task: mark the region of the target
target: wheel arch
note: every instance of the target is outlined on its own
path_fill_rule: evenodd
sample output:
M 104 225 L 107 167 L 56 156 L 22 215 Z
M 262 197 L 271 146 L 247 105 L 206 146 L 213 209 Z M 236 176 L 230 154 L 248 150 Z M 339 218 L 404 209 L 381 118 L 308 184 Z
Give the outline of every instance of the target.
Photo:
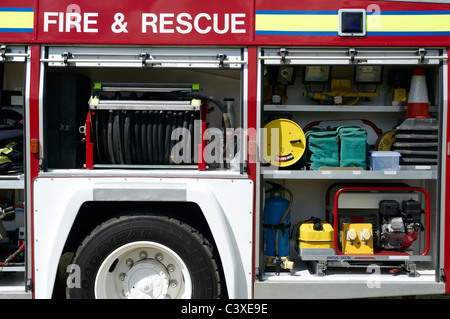
M 70 263 L 71 257 L 83 241 L 97 226 L 110 219 L 126 215 L 150 214 L 168 217 L 179 220 L 180 222 L 185 223 L 197 230 L 206 238 L 213 247 L 216 253 L 215 257 L 219 270 L 220 275 L 223 281 L 222 286 L 222 291 L 223 297 L 227 297 L 226 281 L 220 256 L 220 254 L 210 228 L 204 214 L 197 203 L 193 202 L 134 202 L 112 201 L 88 201 L 83 203 L 80 208 L 66 240 L 58 265 L 58 270 L 53 291 L 53 298 L 64 298 L 65 292 L 67 274 L 66 269 Z

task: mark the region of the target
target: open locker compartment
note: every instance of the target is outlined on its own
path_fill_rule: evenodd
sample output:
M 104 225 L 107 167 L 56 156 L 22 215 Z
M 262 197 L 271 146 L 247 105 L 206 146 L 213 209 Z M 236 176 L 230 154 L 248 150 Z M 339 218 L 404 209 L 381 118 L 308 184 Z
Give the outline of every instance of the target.
M 54 77 L 79 77 L 83 93 L 80 103 L 51 103 L 52 88 L 47 84 L 44 105 L 44 123 L 46 138 L 43 160 L 45 170 L 72 169 L 147 169 L 230 170 L 231 160 L 224 155 L 230 155 L 225 148 L 225 126 L 230 127 L 237 132 L 244 122 L 243 105 L 243 74 L 246 70 L 244 52 L 240 49 L 224 50 L 220 48 L 201 49 L 197 48 L 174 48 L 150 47 L 143 48 L 117 47 L 48 47 L 45 52 L 46 78 L 47 83 Z M 76 149 L 80 159 L 76 163 L 64 161 L 52 164 L 56 157 Z M 65 114 L 68 107 L 76 119 L 76 123 L 64 124 L 52 118 L 53 114 Z M 187 136 L 183 135 L 185 131 L 174 131 L 175 124 L 169 125 L 168 116 L 181 118 L 181 128 L 187 130 Z M 54 137 L 70 134 L 70 143 L 65 146 Z M 126 151 L 139 152 L 141 158 L 132 158 Z M 107 145 L 120 148 L 122 152 L 109 152 Z M 172 162 L 173 149 L 178 150 L 179 158 Z M 62 87 L 58 90 L 64 96 L 67 89 Z M 130 128 L 124 125 L 129 121 L 134 125 Z M 236 142 L 240 146 L 239 136 L 234 135 Z M 124 139 L 131 134 L 131 138 L 127 144 Z M 150 142 L 156 136 L 154 148 Z M 190 121 L 182 120 L 185 114 Z M 115 126 L 114 117 L 119 124 Z M 182 123 L 187 123 L 186 129 Z M 142 158 L 144 152 L 147 158 Z M 56 131 L 52 136 L 51 130 Z
M 26 234 L 27 221 L 25 206 L 25 190 L 24 165 L 25 161 L 24 150 L 24 119 L 26 118 L 25 101 L 27 77 L 27 59 L 29 55 L 26 46 L 14 45 L 0 45 L 0 124 L 1 128 L 0 147 L 0 256 L 0 296 L 12 295 L 21 298 L 28 296 L 26 292 L 27 264 L 28 252 L 25 245 L 27 241 Z
M 263 149 L 261 169 L 260 238 L 259 279 L 255 285 L 255 296 L 267 297 L 262 286 L 271 284 L 277 295 L 286 299 L 295 292 L 295 297 L 314 298 L 345 298 L 444 293 L 444 286 L 440 269 L 441 221 L 441 161 L 443 152 L 441 124 L 446 98 L 447 57 L 444 50 L 435 49 L 313 49 L 282 48 L 262 50 L 260 54 L 261 68 L 261 126 L 263 130 L 271 128 L 268 124 L 279 119 L 295 122 L 301 130 L 288 129 L 279 124 L 280 135 L 289 134 L 288 142 L 280 140 L 279 158 L 287 158 L 283 152 L 295 154 L 294 142 L 301 149 L 296 163 L 278 162 L 275 156 L 267 156 L 267 152 L 278 148 Z M 421 130 L 418 125 L 422 118 L 408 112 L 408 98 L 416 66 L 425 70 L 423 80 L 427 86 L 427 110 L 430 117 L 423 120 L 433 122 L 426 131 L 434 136 L 429 145 L 421 145 L 425 160 L 415 163 L 399 160 L 398 167 L 374 168 L 370 156 L 372 151 L 395 151 L 406 159 L 408 155 L 401 147 L 394 148 L 402 123 L 412 122 L 410 136 Z M 402 211 L 402 203 L 415 205 L 421 209 L 416 218 L 418 235 L 408 248 L 381 246 L 380 240 L 383 221 L 380 204 L 389 200 L 396 201 L 400 207 L 396 214 L 405 227 L 407 219 Z M 275 200 L 292 201 L 286 228 L 289 239 L 281 242 L 289 252 L 277 265 L 274 258 L 267 255 L 267 244 L 276 236 L 267 234 L 274 226 L 267 227 L 267 204 L 274 195 L 271 183 L 277 183 L 283 189 Z M 347 165 L 341 160 L 344 138 L 334 132 L 337 128 L 350 126 L 364 129 L 365 145 L 361 146 L 366 155 L 361 164 Z M 314 166 L 311 159 L 312 132 L 317 132 L 337 141 L 337 161 Z M 263 147 L 278 140 L 264 139 L 261 133 Z M 402 238 L 412 233 L 403 228 Z M 283 216 L 279 209 L 272 220 Z M 346 145 L 359 145 L 356 138 Z M 339 296 L 331 294 L 339 288 Z M 276 134 L 268 131 L 265 136 Z M 367 240 L 360 240 L 364 235 Z

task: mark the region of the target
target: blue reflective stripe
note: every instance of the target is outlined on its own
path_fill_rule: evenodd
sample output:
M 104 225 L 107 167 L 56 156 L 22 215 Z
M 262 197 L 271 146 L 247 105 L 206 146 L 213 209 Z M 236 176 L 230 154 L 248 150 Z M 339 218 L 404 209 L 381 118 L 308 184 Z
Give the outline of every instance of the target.
M 423 32 L 419 31 L 403 32 L 391 32 L 387 31 L 383 32 L 369 32 L 368 30 L 367 35 L 370 36 L 437 36 L 450 35 L 450 31 L 437 31 Z
M 338 14 L 338 11 L 310 11 L 280 10 L 256 10 L 256 14 L 275 15 L 334 15 Z
M 0 7 L 0 12 L 34 12 L 34 8 L 27 8 L 9 7 Z
M 377 14 L 382 15 L 446 15 L 450 14 L 450 10 L 431 10 L 429 11 L 375 11 L 367 12 L 367 15 Z
M 0 28 L 0 32 L 7 33 L 32 33 L 33 31 L 33 29 L 31 28 Z

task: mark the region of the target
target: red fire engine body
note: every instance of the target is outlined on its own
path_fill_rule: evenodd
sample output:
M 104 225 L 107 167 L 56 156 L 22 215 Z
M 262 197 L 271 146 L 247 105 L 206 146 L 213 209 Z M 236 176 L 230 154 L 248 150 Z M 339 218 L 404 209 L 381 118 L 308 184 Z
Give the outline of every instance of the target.
M 450 218 L 445 214 L 450 201 L 447 195 L 450 135 L 448 125 L 450 1 L 285 1 L 278 3 L 266 0 L 230 1 L 224 6 L 210 1 L 54 1 L 24 0 L 19 2 L 0 0 L 0 90 L 2 118 L 1 160 L 0 279 L 0 291 L 4 297 L 43 298 L 355 298 L 391 296 L 449 294 L 450 261 Z

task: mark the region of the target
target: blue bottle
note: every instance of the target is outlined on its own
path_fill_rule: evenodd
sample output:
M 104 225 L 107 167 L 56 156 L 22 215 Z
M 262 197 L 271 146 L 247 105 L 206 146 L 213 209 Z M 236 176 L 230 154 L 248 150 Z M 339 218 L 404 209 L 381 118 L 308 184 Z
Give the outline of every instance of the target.
M 263 235 L 264 233 L 264 242 L 265 246 L 264 253 L 267 256 L 276 257 L 275 242 L 275 238 L 277 230 L 275 227 L 279 224 L 290 203 L 287 199 L 282 198 L 280 192 L 274 192 L 272 196 L 266 199 L 263 216 L 264 227 Z M 278 257 L 285 257 L 289 256 L 289 226 L 278 231 Z M 290 225 L 290 211 L 283 222 L 284 225 Z

